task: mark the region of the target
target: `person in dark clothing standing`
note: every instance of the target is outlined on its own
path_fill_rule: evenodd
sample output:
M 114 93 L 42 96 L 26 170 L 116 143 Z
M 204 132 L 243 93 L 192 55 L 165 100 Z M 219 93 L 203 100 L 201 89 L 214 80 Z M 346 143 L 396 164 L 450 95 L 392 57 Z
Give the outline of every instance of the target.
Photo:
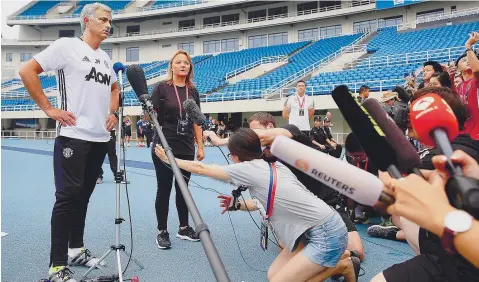
M 246 118 L 244 118 L 242 126 L 244 128 L 249 128 L 249 125 Z
M 325 153 L 328 153 L 326 145 L 327 144 L 326 140 L 327 138 L 323 129 L 321 126 L 321 117 L 317 116 L 314 119 L 314 126 L 311 130 L 309 134 L 311 141 L 315 148 Z
M 194 124 L 187 120 L 185 111 L 182 106 L 183 102 L 188 99 L 193 99 L 199 107 L 200 103 L 199 95 L 193 83 L 193 66 L 191 58 L 185 51 L 180 50 L 176 52 L 170 61 L 168 69 L 168 73 L 169 77 L 167 81 L 157 84 L 152 93 L 151 98 L 154 108 L 158 111 L 160 103 L 164 103 L 160 108 L 163 108 L 164 122 L 162 129 L 164 135 L 176 158 L 193 161 L 195 154 L 195 140 L 198 147 L 196 156 L 199 161 L 203 160 L 204 156 L 202 136 L 202 129 L 198 125 Z M 152 157 L 155 168 L 157 180 L 157 192 L 155 206 L 158 225 L 158 234 L 156 240 L 159 249 L 167 249 L 171 248 L 171 243 L 167 229 L 167 222 L 169 206 L 169 200 L 172 187 L 173 173 L 170 167 L 161 161 L 156 155 L 154 151 L 156 144 L 161 144 L 156 129 L 153 138 Z M 176 196 L 176 205 L 178 213 L 180 225 L 176 238 L 193 241 L 199 241 L 199 237 L 193 229 L 188 223 L 188 209 L 177 182 L 175 180 Z M 188 183 L 191 173 L 182 170 L 186 183 Z
M 105 157 L 110 137 L 109 131 L 116 127 L 118 120 L 119 89 L 116 75 L 112 67 L 111 58 L 99 46 L 110 34 L 112 19 L 112 9 L 101 3 L 92 3 L 84 6 L 80 14 L 81 37 L 61 38 L 55 41 L 44 50 L 38 53 L 22 67 L 19 73 L 28 92 L 39 107 L 50 118 L 57 121 L 57 133 L 53 153 L 53 163 L 55 186 L 55 203 L 52 211 L 51 224 L 51 243 L 48 282 L 78 282 L 73 277 L 72 272 L 66 265 L 89 266 L 96 265 L 99 261 L 84 244 L 84 235 L 87 211 L 90 198 L 94 190 L 100 169 Z M 43 91 L 39 78 L 39 73 L 56 71 L 58 90 L 58 109 L 52 105 Z M 96 79 L 101 74 L 103 80 Z
M 152 125 L 149 119 L 149 115 L 145 115 L 142 121 L 142 131 L 146 140 L 146 144 L 147 148 L 150 148 L 150 145 L 152 141 L 153 134 L 152 129 Z
M 108 143 L 108 156 L 110 167 L 111 170 L 113 174 L 113 178 L 115 178 L 116 170 L 117 172 L 118 159 L 116 153 L 116 130 L 114 129 L 110 131 L 110 139 Z M 97 184 L 99 184 L 103 183 L 103 176 L 104 172 L 101 166 L 100 171 L 100 173 L 97 180 Z

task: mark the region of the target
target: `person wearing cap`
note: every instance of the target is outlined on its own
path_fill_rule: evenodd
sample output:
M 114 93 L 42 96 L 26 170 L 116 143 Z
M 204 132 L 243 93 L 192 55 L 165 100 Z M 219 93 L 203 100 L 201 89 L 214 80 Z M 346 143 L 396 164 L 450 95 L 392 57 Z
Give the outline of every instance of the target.
M 335 157 L 338 158 L 341 156 L 342 150 L 342 146 L 335 141 L 332 136 L 330 125 L 331 125 L 331 120 L 327 117 L 325 117 L 323 121 L 323 128 L 322 128 L 326 137 L 327 146 L 326 144 L 326 146 L 330 155 Z
M 327 149 L 326 144 L 327 144 L 326 140 L 327 138 L 323 129 L 321 126 L 321 118 L 320 116 L 316 116 L 315 118 L 314 116 L 314 126 L 311 130 L 309 134 L 311 140 L 315 148 L 325 153 L 327 153 Z
M 380 99 L 380 103 L 382 104 L 385 111 L 393 118 L 392 111 L 395 102 L 398 98 L 398 93 L 396 92 L 391 91 L 387 91 L 383 93 Z
M 310 121 L 314 114 L 314 100 L 309 96 L 305 94 L 306 87 L 306 83 L 302 80 L 297 83 L 296 90 L 296 94 L 288 97 L 285 102 L 282 115 L 289 123 L 294 125 L 298 127 L 303 133 L 308 134 L 311 128 L 310 125 Z

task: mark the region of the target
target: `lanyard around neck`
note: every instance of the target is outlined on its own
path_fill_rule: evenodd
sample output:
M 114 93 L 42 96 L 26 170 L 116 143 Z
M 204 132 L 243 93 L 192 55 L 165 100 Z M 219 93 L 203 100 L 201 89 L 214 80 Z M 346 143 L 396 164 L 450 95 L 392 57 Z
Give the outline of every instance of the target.
M 302 103 L 300 102 L 299 97 L 300 96 L 296 96 L 298 103 L 298 104 L 301 110 L 302 108 L 303 110 L 305 102 L 305 98 L 306 98 L 304 94 L 302 101 Z
M 269 163 L 270 173 L 270 180 L 268 198 L 266 213 L 266 219 L 268 219 L 272 216 L 274 203 L 276 190 L 277 184 L 277 172 L 275 163 Z
M 182 111 L 182 106 L 179 96 L 176 85 L 173 84 L 179 107 L 180 114 L 180 118 L 183 118 Z M 185 84 L 186 92 L 186 101 L 188 98 L 188 88 Z

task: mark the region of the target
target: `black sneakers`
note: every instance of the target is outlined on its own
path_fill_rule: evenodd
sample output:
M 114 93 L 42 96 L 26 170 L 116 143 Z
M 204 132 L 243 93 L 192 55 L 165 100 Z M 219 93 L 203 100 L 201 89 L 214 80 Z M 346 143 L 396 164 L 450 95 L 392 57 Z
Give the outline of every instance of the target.
M 169 234 L 166 230 L 162 230 L 161 232 L 160 230 L 157 236 L 156 241 L 158 248 L 163 249 L 170 249 L 171 247 L 171 242 L 169 238 Z
M 188 228 L 182 229 L 180 228 L 176 236 L 178 238 L 184 240 L 194 241 L 195 242 L 200 240 L 198 236 L 191 226 L 186 227 Z
M 198 236 L 192 227 L 188 226 L 187 228 L 183 229 L 179 229 L 177 234 L 176 237 L 183 240 L 187 240 L 195 242 L 200 240 Z M 165 230 L 161 230 L 163 231 L 159 231 L 157 236 L 156 241 L 158 248 L 163 249 L 170 249 L 171 247 L 171 242 L 169 237 L 169 233 Z
M 52 282 L 76 282 L 78 281 L 72 278 L 73 271 L 66 267 L 64 267 L 62 268 L 56 272 L 53 272 L 51 269 L 49 272 L 49 281 Z

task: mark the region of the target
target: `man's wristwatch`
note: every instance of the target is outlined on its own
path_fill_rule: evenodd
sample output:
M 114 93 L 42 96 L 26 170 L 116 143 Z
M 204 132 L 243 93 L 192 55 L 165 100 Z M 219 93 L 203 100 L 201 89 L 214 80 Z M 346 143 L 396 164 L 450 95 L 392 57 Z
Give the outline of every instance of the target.
M 445 251 L 451 255 L 456 254 L 456 250 L 453 242 L 454 238 L 457 234 L 462 233 L 468 231 L 472 227 L 473 219 L 471 215 L 466 212 L 462 210 L 456 210 L 448 213 L 445 217 L 444 222 L 444 226 L 443 235 L 441 239 L 442 246 Z

